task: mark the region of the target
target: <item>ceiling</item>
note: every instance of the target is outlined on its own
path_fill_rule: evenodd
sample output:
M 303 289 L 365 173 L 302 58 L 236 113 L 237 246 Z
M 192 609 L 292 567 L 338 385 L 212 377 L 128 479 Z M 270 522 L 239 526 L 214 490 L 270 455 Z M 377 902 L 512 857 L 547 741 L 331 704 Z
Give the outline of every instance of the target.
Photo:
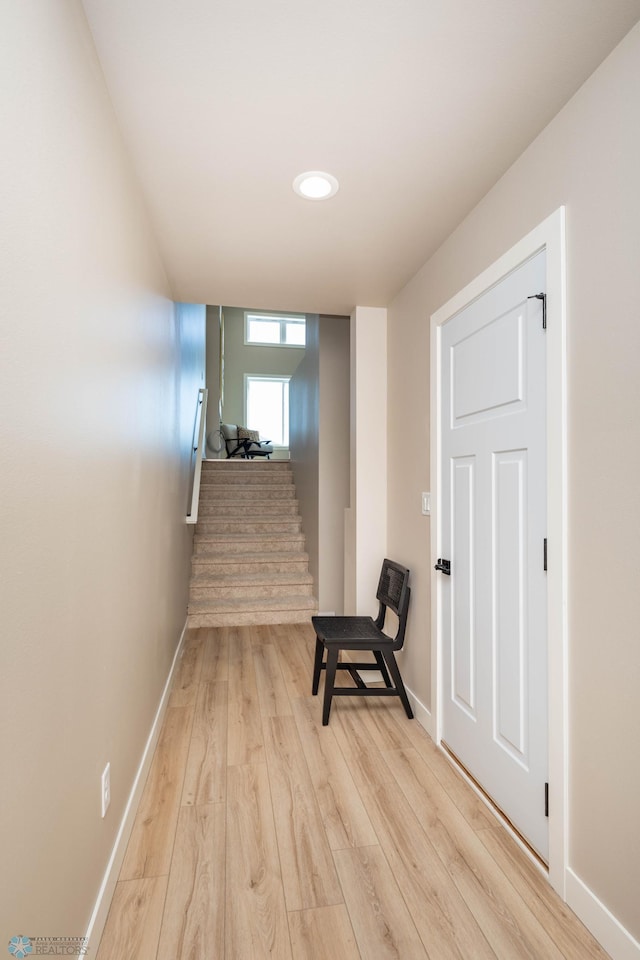
M 640 17 L 640 0 L 322 0 L 83 0 L 118 119 L 146 197 L 175 299 L 308 312 L 349 313 L 354 305 L 386 305 L 564 104 Z M 295 175 L 316 168 L 335 174 L 341 184 L 337 196 L 324 202 L 302 200 L 291 189 Z

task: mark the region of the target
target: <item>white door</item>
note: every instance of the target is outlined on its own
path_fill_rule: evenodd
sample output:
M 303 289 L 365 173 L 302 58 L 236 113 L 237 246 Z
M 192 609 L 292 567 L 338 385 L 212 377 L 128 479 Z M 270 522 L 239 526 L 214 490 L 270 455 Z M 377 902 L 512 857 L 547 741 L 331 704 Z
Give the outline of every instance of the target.
M 545 795 L 548 763 L 546 538 L 546 334 L 543 328 L 543 301 L 529 298 L 545 290 L 545 251 L 524 263 L 441 327 L 441 456 L 440 469 L 442 558 L 451 562 L 450 577 L 440 572 L 442 643 L 442 739 L 541 857 L 549 858 Z

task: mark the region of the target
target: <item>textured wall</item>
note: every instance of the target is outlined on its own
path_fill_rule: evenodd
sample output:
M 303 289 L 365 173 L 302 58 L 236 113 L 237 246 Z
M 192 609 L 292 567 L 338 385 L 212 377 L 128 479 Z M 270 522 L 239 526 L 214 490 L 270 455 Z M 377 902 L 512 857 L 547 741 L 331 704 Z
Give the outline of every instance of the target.
M 567 218 L 569 557 L 569 620 L 570 866 L 637 939 L 640 935 L 640 835 L 637 812 L 640 807 L 640 767 L 638 763 L 638 690 L 640 686 L 640 593 L 640 513 L 636 479 L 640 465 L 640 380 L 638 373 L 640 358 L 640 192 L 637 185 L 640 166 L 640 26 L 635 28 L 392 303 L 389 310 L 389 552 L 402 552 L 413 571 L 412 611 L 402 669 L 407 683 L 427 705 L 430 699 L 430 603 L 429 520 L 420 516 L 420 491 L 429 488 L 429 320 L 433 312 L 563 203 Z
M 296 488 L 306 541 L 310 570 L 314 577 L 316 593 L 321 612 L 344 613 L 344 512 L 349 500 L 349 392 L 350 372 L 349 318 L 307 315 L 307 350 L 290 383 L 290 444 Z
M 350 477 L 350 322 L 348 317 L 320 316 L 319 396 L 320 439 L 319 476 L 319 564 L 321 591 L 319 599 L 321 610 L 333 611 L 340 616 L 344 612 L 344 581 L 345 549 L 344 540 L 345 510 L 349 503 Z
M 348 607 L 347 612 L 362 615 L 377 615 L 378 606 L 375 595 L 383 559 L 388 555 L 387 524 L 387 472 L 385 468 L 388 447 L 387 424 L 387 311 L 383 308 L 357 306 L 351 317 L 351 361 L 350 382 L 351 410 L 350 531 L 347 536 L 346 553 L 347 579 L 351 581 L 345 585 L 345 597 Z M 404 564 L 404 552 L 401 547 L 393 559 Z M 353 574 L 348 570 L 353 565 Z
M 314 592 L 319 600 L 320 582 L 319 560 L 320 544 L 319 488 L 320 433 L 320 333 L 318 315 L 307 316 L 307 343 L 304 357 L 290 380 L 290 449 L 296 487 L 309 561 L 309 569 L 314 579 Z
M 1 425 L 0 582 L 2 616 L 0 726 L 2 861 L 0 868 L 0 935 L 82 935 L 85 931 L 185 618 L 191 538 L 184 522 L 189 490 L 189 461 L 197 395 L 204 373 L 204 308 L 174 307 L 138 190 L 122 145 L 81 5 L 74 1 L 3 3 L 0 12 L 2 38 L 0 124 L 4 135 L 0 166 L 0 278 L 3 299 L 0 392 Z M 100 775 L 110 760 L 112 801 L 105 820 L 100 817 Z

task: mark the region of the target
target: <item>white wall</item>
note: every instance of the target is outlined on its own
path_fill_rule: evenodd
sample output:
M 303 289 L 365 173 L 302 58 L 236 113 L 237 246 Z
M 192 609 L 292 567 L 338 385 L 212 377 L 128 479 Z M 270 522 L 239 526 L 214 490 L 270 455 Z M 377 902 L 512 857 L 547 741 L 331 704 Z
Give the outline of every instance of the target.
M 568 318 L 569 623 L 570 865 L 575 874 L 636 938 L 640 940 L 640 767 L 638 759 L 638 720 L 640 591 L 640 510 L 636 479 L 640 466 L 640 314 L 640 178 L 640 30 L 637 26 L 389 306 L 389 553 L 401 553 L 413 572 L 412 608 L 403 663 L 404 680 L 427 705 L 430 699 L 429 520 L 420 516 L 420 491 L 429 488 L 429 315 L 562 204 L 567 208 Z
M 333 611 L 338 615 L 344 614 L 344 513 L 349 501 L 350 479 L 350 320 L 344 317 L 320 316 L 319 416 L 320 420 L 320 453 L 318 469 L 319 509 L 319 575 L 320 581 L 319 610 Z
M 206 310 L 206 378 L 208 391 L 207 412 L 207 424 L 206 428 L 207 442 L 206 457 L 216 459 L 226 457 L 224 443 L 221 450 L 214 449 L 209 444 L 209 440 L 217 446 L 223 441 L 219 433 L 220 415 L 220 307 L 207 305 Z
M 382 563 L 387 552 L 387 309 L 358 306 L 351 317 L 351 466 L 350 499 L 347 527 L 345 591 L 346 612 L 361 615 L 377 614 L 375 595 Z M 403 563 L 402 552 L 393 559 Z
M 319 598 L 320 583 L 319 490 L 320 426 L 320 342 L 319 319 L 317 315 L 308 315 L 306 322 L 306 347 L 304 357 L 293 374 L 290 383 L 290 451 L 296 491 L 305 539 L 305 547 L 309 557 L 309 570 L 313 577 L 315 595 Z
M 0 580 L 2 619 L 0 725 L 2 860 L 0 867 L 0 929 L 5 939 L 21 932 L 44 936 L 84 934 L 186 614 L 191 538 L 184 521 L 189 491 L 189 460 L 198 389 L 204 382 L 204 309 L 174 307 L 134 176 L 122 144 L 80 2 L 24 0 L 0 7 L 3 54 L 0 62 L 2 151 L 0 157 L 0 283 L 3 303 L 0 390 L 1 429 Z M 112 801 L 104 821 L 100 815 L 100 774 L 110 760 Z
M 309 558 L 309 569 L 313 576 L 320 611 L 341 614 L 344 610 L 344 512 L 349 496 L 349 319 L 340 317 L 307 315 L 307 345 L 304 358 L 293 375 L 290 384 L 290 446 L 294 476 Z

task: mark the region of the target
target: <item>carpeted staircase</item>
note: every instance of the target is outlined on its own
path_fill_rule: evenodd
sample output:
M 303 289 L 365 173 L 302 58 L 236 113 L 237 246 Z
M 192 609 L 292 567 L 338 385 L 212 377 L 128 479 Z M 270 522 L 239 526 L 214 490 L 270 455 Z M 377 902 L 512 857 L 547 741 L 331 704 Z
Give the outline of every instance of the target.
M 304 622 L 317 612 L 317 603 L 313 595 L 313 580 L 310 576 L 290 463 L 284 461 L 258 460 L 213 460 L 203 462 L 198 517 L 195 536 L 188 613 L 188 627 L 199 627 Z

